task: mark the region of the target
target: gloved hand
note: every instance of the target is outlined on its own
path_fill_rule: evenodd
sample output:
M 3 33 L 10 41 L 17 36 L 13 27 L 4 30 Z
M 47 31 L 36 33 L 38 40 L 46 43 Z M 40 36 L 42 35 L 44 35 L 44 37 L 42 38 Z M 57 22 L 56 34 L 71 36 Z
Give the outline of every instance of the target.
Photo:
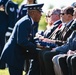
M 5 36 L 8 37 L 11 35 L 11 32 L 6 32 Z

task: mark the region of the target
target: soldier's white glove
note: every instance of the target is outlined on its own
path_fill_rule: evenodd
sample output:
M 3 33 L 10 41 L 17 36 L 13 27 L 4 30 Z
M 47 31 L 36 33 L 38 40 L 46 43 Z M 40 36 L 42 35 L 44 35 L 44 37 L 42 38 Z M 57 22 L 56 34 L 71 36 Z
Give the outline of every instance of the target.
M 6 32 L 5 36 L 7 36 L 7 37 L 11 35 L 11 32 Z

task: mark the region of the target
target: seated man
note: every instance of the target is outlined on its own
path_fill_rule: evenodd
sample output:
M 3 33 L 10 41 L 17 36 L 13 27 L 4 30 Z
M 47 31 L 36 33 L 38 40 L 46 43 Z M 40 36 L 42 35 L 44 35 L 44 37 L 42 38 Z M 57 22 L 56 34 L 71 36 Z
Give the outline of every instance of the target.
M 57 8 L 56 9 L 48 10 L 48 12 L 46 14 L 46 18 L 47 26 L 45 31 L 40 33 L 38 33 L 40 32 L 36 33 L 35 42 L 38 46 L 40 43 L 40 47 L 41 46 L 49 47 L 49 46 L 51 43 L 40 41 L 44 38 L 49 38 L 49 37 L 56 28 L 62 23 L 60 19 L 60 14 L 61 10 Z M 52 48 L 53 46 L 56 47 L 56 45 L 52 44 Z M 52 17 L 51 18 L 51 16 L 52 16 Z
M 71 37 L 67 40 L 67 43 L 63 44 L 62 46 L 57 47 L 53 50 L 50 51 L 49 50 L 44 50 L 44 51 L 40 52 L 39 56 L 40 55 L 40 60 L 41 62 L 40 63 L 42 67 L 41 67 L 41 70 L 43 72 L 43 75 L 45 74 L 45 75 L 54 75 L 55 73 L 54 74 L 53 63 L 52 63 L 52 58 L 54 55 L 57 55 L 57 54 L 67 53 L 67 51 L 71 48 L 73 48 L 73 46 L 74 44 L 72 44 L 72 42 L 71 42 L 73 39 L 75 39 L 75 36 L 74 36 L 75 34 L 73 35 L 73 33 L 72 34 Z M 63 13 L 65 13 L 64 15 L 62 13 L 61 16 L 63 20 L 67 20 L 66 22 L 68 22 L 67 26 L 69 23 L 72 22 L 73 19 L 73 12 L 67 12 L 72 10 L 73 11 L 73 7 L 67 7 L 63 9 Z M 75 25 L 75 21 L 73 23 L 71 23 L 71 26 L 69 27 L 69 30 L 70 32 L 73 32 L 72 28 L 75 28 L 73 25 Z M 45 71 L 42 70 L 45 69 Z M 65 19 L 63 19 L 65 17 Z M 68 19 L 66 19 L 67 17 Z M 70 20 L 70 22 L 68 20 Z M 75 40 L 73 42 L 74 43 Z M 70 16 L 70 19 L 69 16 Z M 64 34 L 61 34 L 64 35 Z M 70 9 L 72 9 L 70 10 Z M 70 36 L 70 35 L 69 35 Z M 45 73 L 44 73 L 45 72 Z
M 43 37 L 38 38 L 41 40 L 37 41 L 39 40 L 36 40 L 37 45 L 40 47 L 42 46 L 44 48 L 50 48 L 50 49 L 54 48 L 58 46 L 60 46 L 65 43 L 66 43 L 67 38 L 71 35 L 72 31 L 69 30 L 69 28 L 70 28 L 73 21 L 74 21 L 73 18 L 73 11 L 74 13 L 73 7 L 69 7 L 71 6 L 67 7 L 61 10 L 61 14 L 62 26 L 61 24 L 57 27 L 59 28 L 56 28 L 52 34 L 47 38 L 41 38 Z M 50 15 L 53 16 L 55 15 Z M 70 11 L 70 12 L 69 13 L 69 11 Z M 64 13 L 66 14 L 63 14 Z
M 71 57 L 70 55 L 69 56 L 67 54 L 63 54 L 63 55 L 57 55 L 53 57 L 52 61 L 53 61 L 54 64 L 55 70 L 56 71 L 56 74 L 61 75 L 64 74 L 64 75 L 67 75 L 70 72 L 70 75 L 71 75 L 71 71 L 69 71 L 69 69 L 67 63 L 70 63 L 69 61 L 70 61 Z M 73 26 L 70 28 L 70 30 L 76 30 L 76 27 L 75 26 L 76 26 L 76 20 L 73 22 L 74 23 Z M 67 53 L 69 53 L 70 52 L 72 55 L 74 52 L 69 50 Z M 56 71 L 57 70 L 59 69 L 60 72 L 58 72 Z M 66 62 L 66 58 L 67 58 L 67 62 Z M 62 70 L 62 74 L 58 74 L 61 73 Z M 65 62 L 63 63 L 63 62 Z M 69 71 L 69 72 L 68 72 Z

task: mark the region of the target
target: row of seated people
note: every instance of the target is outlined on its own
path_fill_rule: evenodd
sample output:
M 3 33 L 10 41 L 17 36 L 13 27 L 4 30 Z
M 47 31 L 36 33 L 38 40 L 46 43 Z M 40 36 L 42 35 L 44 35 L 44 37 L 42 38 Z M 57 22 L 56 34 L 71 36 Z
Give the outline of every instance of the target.
M 71 50 L 70 48 L 69 51 L 66 54 L 57 55 L 53 57 L 53 59 L 52 60 L 55 65 L 54 67 L 56 75 L 76 75 L 76 69 L 75 69 L 76 68 L 75 61 L 76 61 L 76 48 L 74 47 L 75 45 L 73 45 L 73 49 Z M 74 13 L 75 16 L 76 16 L 76 8 L 75 8 L 75 12 Z M 72 28 L 76 30 L 75 27 Z M 74 26 L 76 25 L 75 23 Z M 76 34 L 74 33 L 74 35 Z M 59 70 L 59 72 L 57 72 Z M 73 31 L 76 32 L 76 31 Z M 57 69 L 59 69 L 57 70 Z M 76 23 L 76 22 L 75 22 Z M 72 44 L 71 44 L 72 45 Z
M 42 47 L 43 46 L 47 48 L 51 48 L 51 46 L 54 47 L 56 47 L 58 44 L 59 46 L 65 43 L 67 38 L 69 37 L 72 32 L 71 30 L 70 32 L 71 25 L 74 20 L 73 19 L 73 15 L 72 15 L 74 11 L 72 7 L 69 7 L 65 10 L 70 9 L 72 9 L 72 12 L 70 13 L 70 17 L 67 15 L 68 16 L 64 15 L 65 11 L 63 13 L 63 9 L 62 11 L 59 9 L 55 9 L 51 10 L 50 14 L 47 16 L 46 15 L 46 20 L 47 18 L 49 25 L 48 23 L 47 28 L 44 32 L 38 33 L 36 33 L 35 41 L 37 45 L 37 46 Z M 68 10 L 67 13 L 69 13 Z M 53 43 L 50 43 L 51 42 Z
M 75 29 L 76 24 L 75 15 L 74 15 L 76 11 L 76 8 L 74 11 L 74 8 L 70 6 L 69 6 L 67 7 L 66 7 L 61 10 L 57 9 L 52 9 L 54 10 L 49 11 L 48 15 L 46 15 L 46 17 L 47 21 L 51 22 L 50 25 L 52 26 L 48 26 L 47 24 L 48 29 L 41 33 L 37 33 L 35 39 L 35 43 L 36 43 L 38 48 L 42 49 L 44 50 L 40 51 L 39 56 L 40 65 L 41 73 L 43 75 L 56 75 L 54 74 L 59 75 L 61 74 L 64 75 L 72 75 L 74 74 L 70 74 L 67 70 L 69 69 L 66 68 L 67 66 L 65 68 L 64 70 L 64 65 L 66 65 L 66 59 L 65 61 L 65 62 L 64 64 L 62 60 L 63 60 L 66 58 L 62 59 L 60 58 L 63 58 L 62 54 L 66 53 L 70 50 L 76 50 L 75 45 L 75 40 L 76 36 L 75 38 L 76 32 L 75 33 L 76 27 Z M 57 65 L 59 64 L 59 62 L 57 63 L 58 58 L 60 61 L 61 65 Z M 66 74 L 62 74 L 62 72 L 63 70 L 63 73 L 67 73 Z M 61 72 L 61 70 L 60 67 L 62 67 L 62 71 Z M 58 72 L 58 67 L 59 69 L 60 72 Z M 47 35 L 47 31 L 49 32 Z M 64 56 L 66 56 L 65 54 Z M 59 22 L 60 21 L 62 22 Z M 56 55 L 58 56 L 55 56 Z M 54 56 L 56 57 L 53 57 Z

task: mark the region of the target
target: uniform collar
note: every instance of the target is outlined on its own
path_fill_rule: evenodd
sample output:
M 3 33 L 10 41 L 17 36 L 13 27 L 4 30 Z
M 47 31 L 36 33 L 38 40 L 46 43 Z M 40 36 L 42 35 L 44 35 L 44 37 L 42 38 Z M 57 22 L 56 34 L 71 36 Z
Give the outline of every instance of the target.
M 58 24 L 59 21 L 60 23 L 60 20 L 58 20 L 54 22 L 54 25 Z
M 32 18 L 28 15 L 29 19 L 30 20 L 32 25 L 34 24 L 34 22 Z

